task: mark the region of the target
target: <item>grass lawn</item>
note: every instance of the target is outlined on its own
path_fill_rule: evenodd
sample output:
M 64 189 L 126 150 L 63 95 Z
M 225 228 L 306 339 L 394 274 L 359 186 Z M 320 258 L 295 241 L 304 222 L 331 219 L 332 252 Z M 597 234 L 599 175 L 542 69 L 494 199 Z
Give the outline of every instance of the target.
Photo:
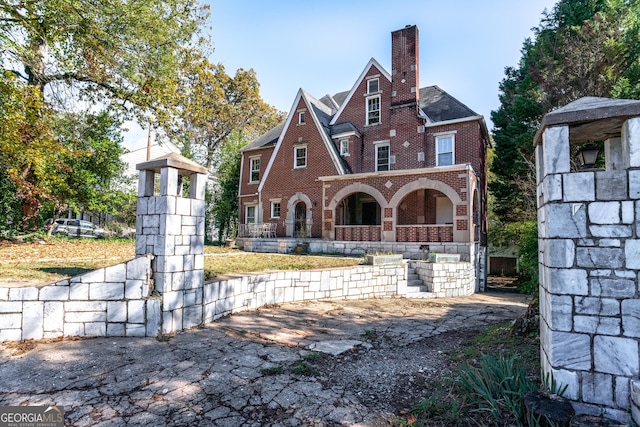
M 117 264 L 135 258 L 135 242 L 131 240 L 104 240 L 52 238 L 48 241 L 39 243 L 14 243 L 7 241 L 0 241 L 0 282 L 30 282 L 49 283 L 99 268 Z M 323 256 L 269 254 L 248 253 L 243 251 L 215 246 L 205 246 L 205 277 L 210 278 L 226 274 L 276 270 L 301 270 L 358 265 L 362 258 L 354 258 Z

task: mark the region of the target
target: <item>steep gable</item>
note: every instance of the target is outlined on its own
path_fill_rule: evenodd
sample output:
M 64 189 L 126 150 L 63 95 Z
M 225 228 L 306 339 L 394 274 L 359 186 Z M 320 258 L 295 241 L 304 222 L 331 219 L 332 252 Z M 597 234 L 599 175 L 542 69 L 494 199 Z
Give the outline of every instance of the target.
M 328 158 L 335 169 L 335 173 L 341 175 L 347 173 L 346 169 L 335 146 L 331 140 L 329 133 L 329 123 L 332 117 L 331 112 L 331 108 L 307 93 L 300 88 L 296 97 L 291 110 L 286 120 L 282 125 L 277 127 L 280 131 L 273 153 L 265 170 L 264 177 L 258 190 L 261 191 L 272 173 L 276 160 L 282 153 L 285 138 L 290 130 L 296 126 L 296 121 L 298 118 L 298 106 L 302 105 L 306 106 L 306 112 L 308 112 L 308 118 L 305 118 L 306 123 L 315 127 L 316 133 L 321 140 L 326 152 Z M 262 136 L 259 139 L 264 143 L 271 138 Z M 278 129 L 274 128 L 274 134 Z
M 391 83 L 391 75 L 373 58 L 371 58 L 348 94 L 340 104 L 340 107 L 329 124 L 333 125 L 339 122 L 340 116 L 362 82 L 369 73 L 370 69 L 374 67 L 378 70 L 380 75 L 385 77 Z

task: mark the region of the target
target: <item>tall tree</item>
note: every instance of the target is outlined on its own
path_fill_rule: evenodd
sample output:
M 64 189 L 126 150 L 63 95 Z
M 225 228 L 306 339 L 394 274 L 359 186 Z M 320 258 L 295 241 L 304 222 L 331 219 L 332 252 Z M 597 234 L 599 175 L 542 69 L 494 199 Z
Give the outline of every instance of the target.
M 238 210 L 238 192 L 240 176 L 241 154 L 240 149 L 246 145 L 246 141 L 243 137 L 242 133 L 236 131 L 231 134 L 217 152 L 214 158 L 213 165 L 216 171 L 216 180 L 213 190 L 210 194 L 211 199 L 210 208 L 208 222 L 213 225 L 218 232 L 218 241 L 222 241 L 226 237 L 234 236 L 237 232 Z
M 196 0 L 124 0 L 120 1 L 92 0 L 0 0 L 0 65 L 39 90 L 50 102 L 59 101 L 59 106 L 69 101 L 68 95 L 90 102 L 116 103 L 124 107 L 138 106 L 143 110 L 152 109 L 154 104 L 165 99 L 166 95 L 172 93 L 179 72 L 181 48 L 191 42 L 204 16 Z
M 500 108 L 491 113 L 496 155 L 492 168 L 496 178 L 490 185 L 495 201 L 496 214 L 503 221 L 524 221 L 535 216 L 535 178 L 532 139 L 545 113 L 583 96 L 639 97 L 640 93 L 640 35 L 638 19 L 640 8 L 638 0 L 560 0 L 551 12 L 545 12 L 540 26 L 535 29 L 535 40 L 525 40 L 522 51 L 522 56 L 518 67 L 506 67 L 506 76 L 500 85 Z
M 62 161 L 56 157 L 70 155 L 60 136 L 64 135 L 58 123 L 54 132 L 54 118 L 62 111 L 91 110 L 94 106 L 116 108 L 122 113 L 146 121 L 167 121 L 175 100 L 184 57 L 197 39 L 199 26 L 206 17 L 206 8 L 201 8 L 196 0 L 0 0 L 0 91 L 3 125 L 0 131 L 0 162 L 15 185 L 22 204 L 22 223 L 35 216 L 43 201 L 57 198 L 73 179 L 67 158 Z M 78 160 L 82 157 L 77 151 L 71 156 Z
M 263 101 L 259 93 L 259 84 L 254 71 L 238 69 L 233 77 L 227 74 L 222 64 L 214 64 L 197 51 L 190 51 L 184 58 L 183 74 L 177 109 L 177 118 L 165 127 L 166 135 L 178 143 L 187 144 L 196 161 L 210 169 L 213 164 L 217 149 L 233 132 L 240 131 L 249 139 L 254 138 L 276 125 L 283 119 L 283 114 Z
M 122 145 L 121 121 L 111 115 L 107 111 L 96 114 L 62 114 L 56 117 L 54 131 L 59 146 L 63 148 L 63 152 L 59 157 L 59 164 L 51 167 L 63 168 L 67 173 L 63 181 L 52 182 L 49 186 L 48 200 L 52 206 L 55 218 L 68 209 L 76 211 L 86 210 L 95 212 L 115 214 L 119 206 L 117 202 L 124 197 L 122 193 L 125 187 L 121 182 L 125 166 L 119 158 L 123 151 Z

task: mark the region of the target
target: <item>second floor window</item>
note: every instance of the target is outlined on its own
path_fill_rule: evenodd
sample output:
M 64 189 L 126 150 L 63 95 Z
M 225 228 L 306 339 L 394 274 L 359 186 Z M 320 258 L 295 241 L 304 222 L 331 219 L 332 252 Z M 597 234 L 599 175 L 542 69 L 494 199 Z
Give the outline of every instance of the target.
M 294 168 L 302 168 L 306 167 L 307 163 L 307 147 L 305 146 L 298 146 L 294 148 Z
M 381 144 L 376 146 L 376 171 L 388 171 L 390 162 L 390 150 L 388 144 Z
M 454 135 L 448 135 L 436 137 L 436 160 L 437 162 L 436 166 L 445 166 L 454 164 Z
M 251 158 L 250 161 L 251 168 L 250 175 L 250 182 L 258 182 L 260 178 L 260 158 Z
M 367 106 L 366 104 L 367 110 L 367 118 L 366 124 L 368 125 L 380 123 L 380 96 L 374 96 L 366 98 Z

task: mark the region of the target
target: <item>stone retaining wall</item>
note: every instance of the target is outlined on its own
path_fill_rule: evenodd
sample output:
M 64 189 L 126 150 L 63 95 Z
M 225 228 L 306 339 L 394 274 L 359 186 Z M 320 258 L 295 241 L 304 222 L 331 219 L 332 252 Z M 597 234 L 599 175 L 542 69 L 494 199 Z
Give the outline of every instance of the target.
M 62 281 L 40 287 L 20 287 L 0 288 L 0 341 L 51 338 L 63 336 L 157 336 L 159 331 L 161 302 L 159 298 L 150 296 L 151 255 L 137 258 L 128 262 L 100 269 Z
M 472 264 L 468 262 L 429 262 L 415 261 L 411 263 L 415 271 L 426 286 L 428 292 L 434 293 L 436 298 L 449 297 L 467 296 L 474 294 L 476 289 L 476 284 L 475 271 Z
M 203 303 L 204 307 L 204 322 L 208 322 L 239 311 L 254 309 L 267 304 L 318 300 L 341 299 L 363 299 L 367 298 L 401 296 L 406 293 L 407 281 L 407 265 L 403 263 L 371 266 L 362 266 L 316 271 L 284 271 L 234 278 L 223 278 L 204 285 Z
M 194 288 L 187 298 L 178 300 L 165 298 L 153 290 L 151 283 L 150 256 L 136 258 L 129 262 L 97 270 L 66 280 L 41 287 L 0 288 L 0 341 L 51 338 L 63 336 L 95 337 L 100 336 L 159 336 L 162 332 L 161 326 L 180 322 L 185 328 L 197 326 L 235 312 L 253 309 L 269 304 L 324 299 L 349 299 L 397 296 L 406 293 L 407 268 L 405 263 L 373 266 L 364 266 L 316 271 L 285 271 L 221 279 Z

